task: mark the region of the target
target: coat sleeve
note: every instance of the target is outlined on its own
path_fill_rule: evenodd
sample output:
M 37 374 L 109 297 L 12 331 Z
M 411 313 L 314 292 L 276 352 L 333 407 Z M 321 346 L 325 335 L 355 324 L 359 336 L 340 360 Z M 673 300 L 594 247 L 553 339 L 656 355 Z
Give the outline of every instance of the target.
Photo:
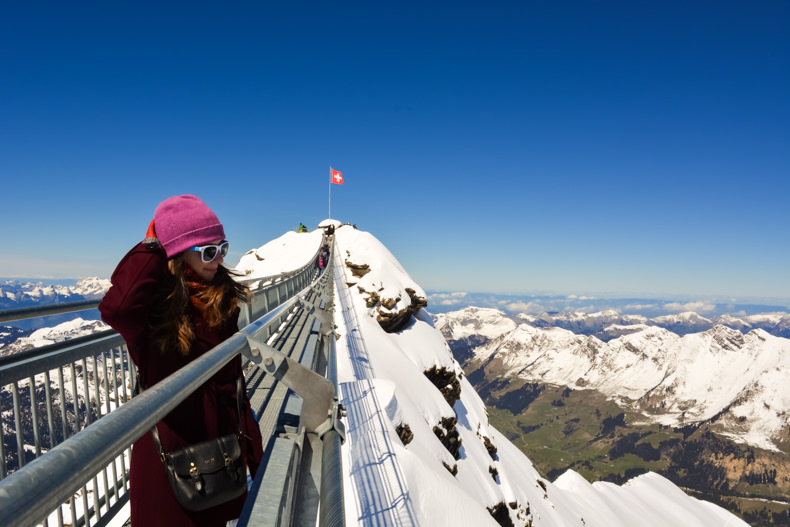
M 148 331 L 149 315 L 154 301 L 161 293 L 167 274 L 167 257 L 161 246 L 155 243 L 141 243 L 128 252 L 115 269 L 111 278 L 111 286 L 99 306 L 102 320 L 120 333 L 128 344 L 135 342 Z M 138 357 L 133 357 L 137 363 Z

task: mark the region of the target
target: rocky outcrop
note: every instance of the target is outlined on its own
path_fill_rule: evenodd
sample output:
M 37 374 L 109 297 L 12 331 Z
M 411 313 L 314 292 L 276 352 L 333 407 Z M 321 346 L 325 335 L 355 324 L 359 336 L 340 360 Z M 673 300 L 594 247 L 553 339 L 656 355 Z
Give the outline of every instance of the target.
M 496 461 L 498 458 L 497 454 L 498 450 L 496 446 L 492 443 L 491 439 L 487 436 L 483 436 L 483 441 L 486 448 L 488 452 L 492 459 L 492 460 Z
M 504 502 L 500 502 L 492 506 L 487 508 L 487 509 L 496 522 L 503 527 L 515 527 L 511 519 L 507 506 Z
M 361 278 L 370 272 L 370 268 L 368 264 L 356 264 L 345 259 L 345 265 L 350 269 L 353 276 L 357 278 Z
M 396 429 L 397 434 L 404 446 L 408 445 L 413 439 L 414 435 L 410 428 L 408 424 L 403 423 L 398 425 Z
M 383 299 L 378 310 L 377 320 L 382 328 L 389 333 L 395 333 L 401 331 L 410 323 L 413 316 L 418 310 L 427 306 L 427 299 L 423 297 L 418 296 L 413 289 L 407 288 L 405 290 L 409 296 L 411 302 L 405 307 L 397 311 L 392 311 L 385 306 L 390 305 L 394 307 L 402 299 Z
M 453 407 L 460 398 L 461 394 L 461 388 L 460 381 L 455 372 L 444 367 L 438 369 L 434 366 L 424 372 L 425 376 L 439 389 L 448 404 Z
M 396 333 L 402 330 L 411 322 L 412 318 L 417 311 L 427 306 L 427 299 L 418 295 L 413 289 L 408 288 L 404 289 L 409 296 L 409 303 L 404 307 L 398 310 L 394 310 L 402 301 L 402 297 L 390 298 L 382 298 L 377 291 L 373 290 L 369 291 L 361 286 L 356 287 L 360 293 L 365 299 L 366 307 L 376 309 L 376 319 L 380 326 L 388 333 Z M 363 267 L 367 268 L 367 264 Z
M 457 460 L 461 457 L 459 453 L 462 441 L 459 433 L 456 428 L 457 420 L 454 416 L 452 417 L 443 417 L 440 425 L 433 426 L 433 432 L 450 454 Z

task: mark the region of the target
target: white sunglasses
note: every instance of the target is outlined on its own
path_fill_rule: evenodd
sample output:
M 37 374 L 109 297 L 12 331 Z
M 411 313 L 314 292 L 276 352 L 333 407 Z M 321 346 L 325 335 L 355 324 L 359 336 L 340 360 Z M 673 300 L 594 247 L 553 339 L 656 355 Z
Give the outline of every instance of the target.
M 219 253 L 223 258 L 228 254 L 229 244 L 228 240 L 224 240 L 217 245 L 212 244 L 192 247 L 187 250 L 200 252 L 201 256 L 201 260 L 205 263 L 209 263 L 215 259 Z

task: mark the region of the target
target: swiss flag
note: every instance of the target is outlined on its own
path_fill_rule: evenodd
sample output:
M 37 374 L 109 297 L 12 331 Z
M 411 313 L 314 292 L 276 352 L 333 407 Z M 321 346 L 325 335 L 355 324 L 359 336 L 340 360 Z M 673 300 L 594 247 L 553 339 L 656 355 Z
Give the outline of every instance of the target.
M 330 167 L 332 183 L 339 184 L 343 185 L 343 180 L 342 173 Z

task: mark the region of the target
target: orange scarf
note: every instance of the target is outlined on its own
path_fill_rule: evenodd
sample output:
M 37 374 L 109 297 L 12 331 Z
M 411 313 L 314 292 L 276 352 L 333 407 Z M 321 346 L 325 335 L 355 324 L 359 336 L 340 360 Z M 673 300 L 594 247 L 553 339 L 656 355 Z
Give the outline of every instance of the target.
M 191 303 L 199 312 L 203 313 L 206 308 L 206 304 L 197 295 L 207 288 L 207 284 L 202 279 L 191 267 L 185 266 L 184 274 L 185 278 L 185 282 L 188 288 L 190 296 L 189 297 Z

